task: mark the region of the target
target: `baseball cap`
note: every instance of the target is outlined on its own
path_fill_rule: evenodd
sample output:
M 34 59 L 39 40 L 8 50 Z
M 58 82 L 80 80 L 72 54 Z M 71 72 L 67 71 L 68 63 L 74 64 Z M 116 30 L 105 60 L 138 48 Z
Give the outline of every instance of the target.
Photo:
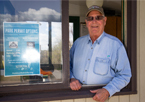
M 101 14 L 105 16 L 103 8 L 99 6 L 95 5 L 94 5 L 90 7 L 89 8 L 87 13 L 86 14 L 86 18 L 90 12 L 94 10 L 96 10 L 100 12 Z

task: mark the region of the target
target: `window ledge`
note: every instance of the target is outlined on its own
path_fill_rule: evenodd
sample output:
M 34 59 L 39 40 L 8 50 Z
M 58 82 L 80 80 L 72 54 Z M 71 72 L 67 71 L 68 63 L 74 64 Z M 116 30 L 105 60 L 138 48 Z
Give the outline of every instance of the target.
M 5 101 L 14 102 L 21 102 L 19 101 L 23 102 L 30 101 L 28 102 L 44 101 L 59 100 L 70 99 L 85 98 L 93 97 L 95 95 L 91 93 L 90 94 L 90 90 L 95 89 L 93 88 L 84 88 L 83 90 L 83 88 L 79 91 L 72 91 L 71 89 L 59 90 L 44 92 L 30 93 L 26 94 L 12 95 L 6 96 L 2 96 L 0 99 L 0 101 L 7 102 Z M 125 90 L 122 91 L 117 93 L 113 96 L 122 95 L 137 94 L 137 91 L 123 91 Z M 99 88 L 101 87 L 96 87 Z

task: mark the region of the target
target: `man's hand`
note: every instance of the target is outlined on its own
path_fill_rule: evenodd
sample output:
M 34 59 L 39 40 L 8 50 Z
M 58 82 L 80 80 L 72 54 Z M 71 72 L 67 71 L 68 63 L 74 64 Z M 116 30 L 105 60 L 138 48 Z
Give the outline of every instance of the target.
M 110 94 L 109 93 L 105 88 L 101 88 L 103 89 L 91 90 L 89 91 L 92 93 L 96 93 L 93 98 L 93 100 L 101 102 L 105 102 L 105 100 L 107 100 Z
M 71 78 L 70 81 L 70 88 L 73 90 L 77 90 L 81 89 L 81 85 L 82 86 L 78 80 L 74 78 Z

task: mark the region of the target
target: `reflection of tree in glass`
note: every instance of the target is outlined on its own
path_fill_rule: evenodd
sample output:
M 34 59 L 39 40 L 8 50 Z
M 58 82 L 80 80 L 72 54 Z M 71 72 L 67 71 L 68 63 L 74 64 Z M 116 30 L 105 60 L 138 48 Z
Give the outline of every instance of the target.
M 41 57 L 41 64 L 49 64 L 48 57 L 49 59 L 49 52 L 46 50 L 41 50 L 41 55 L 40 53 Z
M 60 41 L 54 46 L 53 45 L 52 54 L 52 64 L 61 64 L 61 62 L 62 58 L 61 60 L 62 54 L 62 40 L 58 40 Z

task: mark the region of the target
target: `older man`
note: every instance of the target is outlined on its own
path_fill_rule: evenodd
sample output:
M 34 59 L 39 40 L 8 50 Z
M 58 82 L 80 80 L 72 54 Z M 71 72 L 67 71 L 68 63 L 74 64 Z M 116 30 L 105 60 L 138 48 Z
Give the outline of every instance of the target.
M 100 85 L 105 84 L 104 88 L 94 90 L 90 90 L 91 93 L 96 93 L 93 98 L 94 100 L 98 101 L 103 102 L 109 97 L 110 97 L 117 92 L 118 92 L 129 83 L 131 77 L 131 73 L 130 64 L 127 56 L 126 51 L 123 45 L 120 41 L 119 39 L 104 32 L 105 24 L 106 26 L 107 17 L 105 17 L 104 13 L 102 8 L 98 6 L 94 6 L 90 7 L 86 15 L 86 20 L 85 20 L 89 33 L 89 35 L 84 36 L 77 39 L 74 43 L 70 51 L 70 88 L 73 90 L 77 90 L 81 89 L 82 85 L 86 84 L 87 85 Z

